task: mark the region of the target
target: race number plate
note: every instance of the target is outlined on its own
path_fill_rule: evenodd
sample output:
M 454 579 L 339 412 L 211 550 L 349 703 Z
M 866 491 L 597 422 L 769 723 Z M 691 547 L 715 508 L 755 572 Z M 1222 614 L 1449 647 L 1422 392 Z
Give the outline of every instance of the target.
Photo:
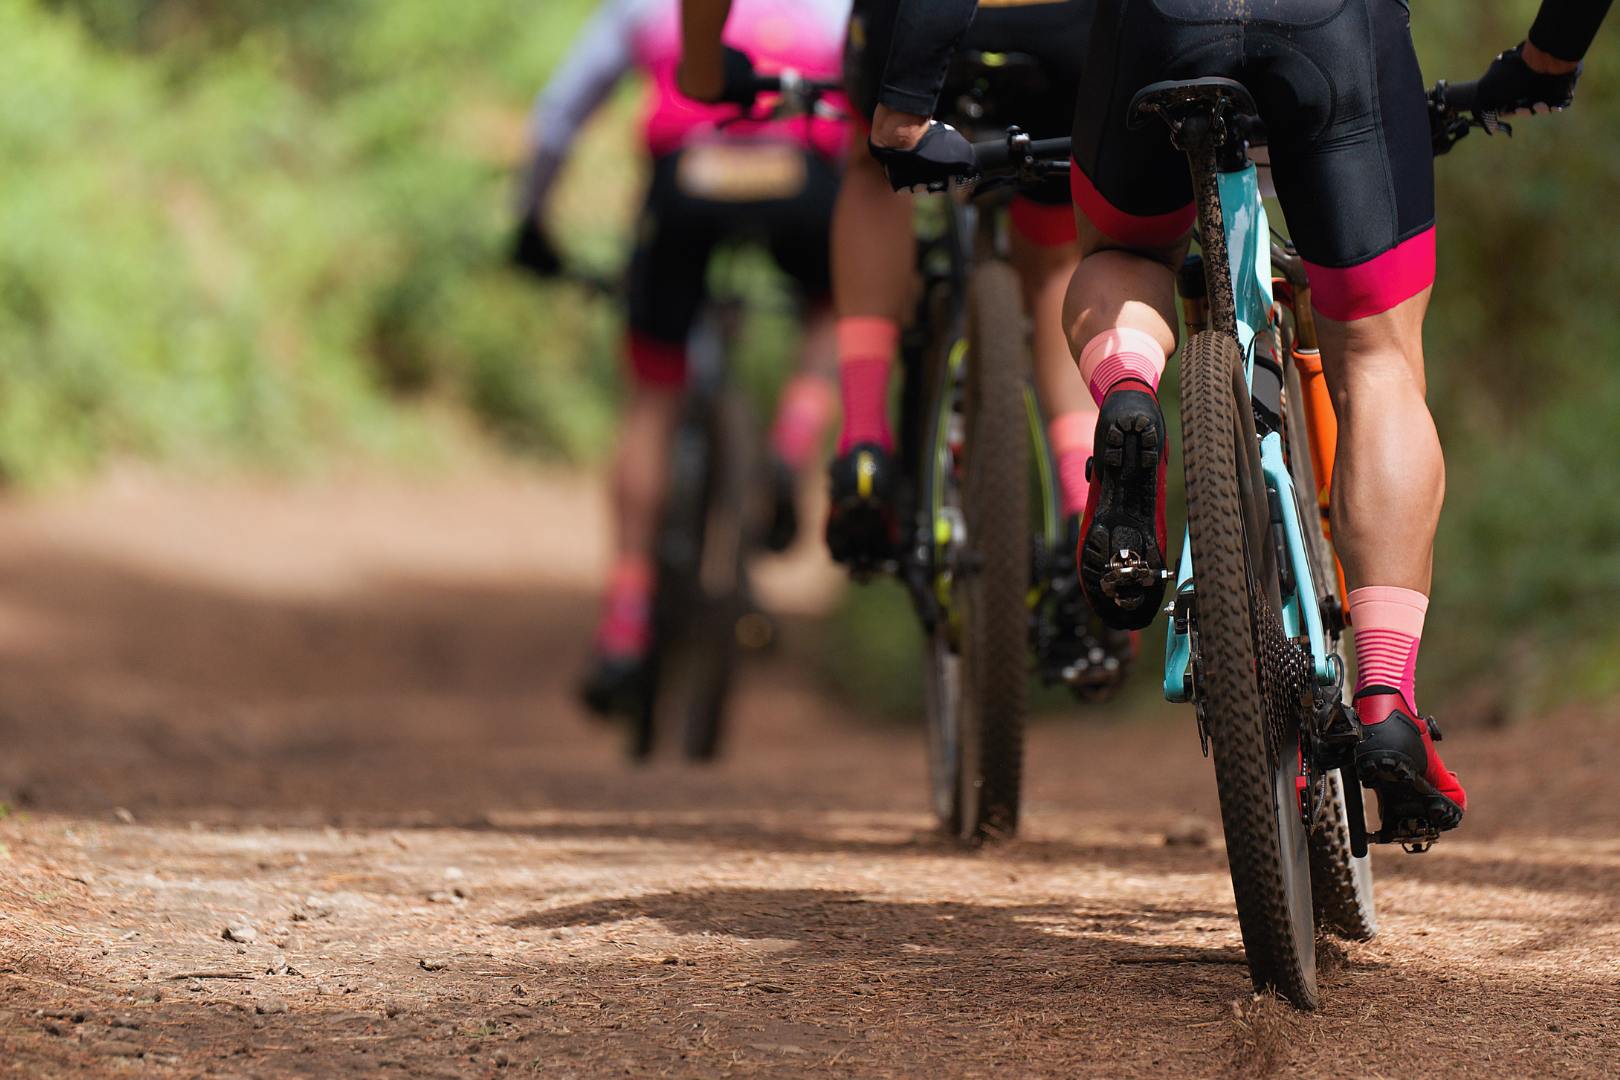
M 782 143 L 708 143 L 691 146 L 682 151 L 677 172 L 677 183 L 682 193 L 692 197 L 717 202 L 753 202 L 790 199 L 804 191 L 807 181 L 804 153 L 798 146 Z

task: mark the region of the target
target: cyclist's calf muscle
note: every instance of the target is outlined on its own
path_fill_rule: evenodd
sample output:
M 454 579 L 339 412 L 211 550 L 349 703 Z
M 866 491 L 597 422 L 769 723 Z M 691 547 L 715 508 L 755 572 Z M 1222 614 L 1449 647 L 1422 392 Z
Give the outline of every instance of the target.
M 1190 236 L 1163 247 L 1125 247 L 1109 238 L 1081 215 L 1079 225 L 1082 261 L 1072 280 L 1063 314 L 1073 356 L 1078 360 L 1084 347 L 1099 335 L 1120 327 L 1144 331 L 1154 336 L 1169 356 L 1177 346 L 1177 318 L 1175 306 L 1175 276 L 1190 246 Z
M 1317 315 L 1324 370 L 1334 399 L 1338 425 L 1338 445 L 1332 489 L 1332 517 L 1335 542 L 1351 589 L 1369 585 L 1393 586 L 1428 593 L 1432 570 L 1433 542 L 1444 494 L 1444 460 L 1437 432 L 1426 404 L 1421 328 L 1430 292 L 1426 290 L 1382 313 L 1344 323 Z

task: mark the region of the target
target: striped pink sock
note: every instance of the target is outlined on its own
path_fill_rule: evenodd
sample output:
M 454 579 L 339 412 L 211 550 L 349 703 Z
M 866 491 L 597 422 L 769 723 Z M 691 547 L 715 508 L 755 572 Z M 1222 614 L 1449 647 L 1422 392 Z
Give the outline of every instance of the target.
M 1084 514 L 1090 486 L 1086 476 L 1086 466 L 1092 455 L 1097 417 L 1095 408 L 1064 413 L 1053 418 L 1048 424 L 1048 436 L 1057 464 L 1062 510 L 1065 517 Z
M 838 449 L 841 454 L 860 443 L 874 443 L 886 450 L 893 449 L 893 440 L 887 416 L 889 372 L 899 337 L 899 326 L 889 319 L 874 317 L 847 317 L 839 320 L 837 329 L 840 388 L 844 414 Z
M 799 470 L 819 448 L 825 431 L 837 408 L 837 397 L 828 379 L 815 375 L 801 374 L 794 377 L 783 390 L 771 437 L 772 449 L 790 469 Z
M 1428 601 L 1424 594 L 1405 588 L 1372 586 L 1352 590 L 1349 595 L 1350 622 L 1354 629 L 1357 663 L 1356 694 L 1371 686 L 1386 686 L 1399 691 L 1408 709 L 1415 713 L 1415 670 Z
M 1118 383 L 1128 380 L 1140 381 L 1156 393 L 1167 362 L 1167 355 L 1156 338 L 1147 332 L 1126 327 L 1117 327 L 1093 338 L 1082 350 L 1079 361 L 1080 373 L 1086 380 L 1095 401 L 1100 405 Z
M 653 568 L 650 560 L 644 556 L 622 556 L 611 571 L 602 613 L 595 637 L 595 644 L 598 652 L 615 657 L 635 657 L 645 652 L 649 643 Z

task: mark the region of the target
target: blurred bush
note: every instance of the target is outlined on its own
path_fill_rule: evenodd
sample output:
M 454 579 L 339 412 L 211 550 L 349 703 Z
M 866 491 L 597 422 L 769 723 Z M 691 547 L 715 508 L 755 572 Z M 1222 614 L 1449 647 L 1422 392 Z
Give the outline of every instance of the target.
M 599 447 L 610 427 L 611 367 L 600 363 L 613 313 L 554 291 L 546 296 L 503 268 L 509 165 L 521 148 L 525 103 L 565 46 L 584 4 L 559 0 L 537 6 L 470 0 L 449 7 L 434 0 L 251 2 L 245 0 L 0 0 L 0 408 L 0 475 L 16 484 L 43 481 L 116 454 L 293 462 L 337 448 L 389 451 L 426 442 L 413 411 L 394 407 L 404 398 L 463 403 L 511 443 L 575 455 Z

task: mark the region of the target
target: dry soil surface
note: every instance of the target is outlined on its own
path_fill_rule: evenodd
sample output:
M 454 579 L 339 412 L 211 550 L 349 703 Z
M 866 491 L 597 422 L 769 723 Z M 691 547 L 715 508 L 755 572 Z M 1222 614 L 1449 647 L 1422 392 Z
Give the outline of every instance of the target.
M 1041 720 L 1032 732 L 1027 830 L 1019 840 L 964 854 L 928 831 L 920 732 L 866 718 L 817 687 L 794 640 L 810 624 L 790 620 L 785 649 L 748 675 L 730 756 L 714 768 L 626 767 L 618 734 L 587 722 L 570 698 L 599 568 L 602 509 L 582 480 L 490 475 L 414 483 L 362 481 L 301 490 L 179 487 L 127 477 L 71 499 L 0 508 L 0 894 L 0 1073 L 299 1075 L 792 1076 L 1613 1076 L 1620 1053 L 1620 721 L 1591 709 L 1500 732 L 1454 720 L 1448 748 L 1477 805 L 1463 831 L 1423 857 L 1379 853 L 1380 937 L 1327 951 L 1323 1009 L 1311 1016 L 1250 998 L 1206 765 L 1185 713 L 1127 724 L 1078 710 Z M 778 606 L 803 613 L 826 594 L 811 553 L 774 582 Z

